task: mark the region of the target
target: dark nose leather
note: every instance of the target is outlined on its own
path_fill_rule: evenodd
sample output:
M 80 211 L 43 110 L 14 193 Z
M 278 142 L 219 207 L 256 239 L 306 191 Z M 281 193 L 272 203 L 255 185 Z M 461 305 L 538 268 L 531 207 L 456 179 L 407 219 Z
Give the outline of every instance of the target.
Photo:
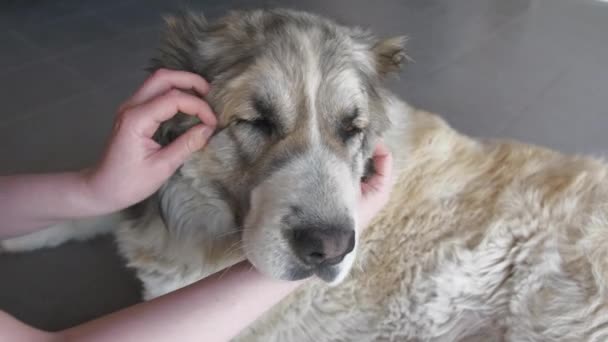
M 293 234 L 293 238 L 291 242 L 296 255 L 305 263 L 311 266 L 334 265 L 342 261 L 346 255 L 354 249 L 355 241 L 355 232 L 351 227 L 343 228 L 321 228 L 309 227 L 307 228 L 295 228 Z

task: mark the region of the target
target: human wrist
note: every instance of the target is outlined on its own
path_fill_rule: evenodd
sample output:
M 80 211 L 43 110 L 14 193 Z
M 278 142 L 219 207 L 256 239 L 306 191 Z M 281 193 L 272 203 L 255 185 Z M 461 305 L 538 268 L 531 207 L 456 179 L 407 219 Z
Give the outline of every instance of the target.
M 82 216 L 96 216 L 108 214 L 117 210 L 110 200 L 106 199 L 103 193 L 108 190 L 100 191 L 97 186 L 95 179 L 95 173 L 93 169 L 88 168 L 72 173 L 72 190 L 70 196 L 72 205 L 80 210 Z

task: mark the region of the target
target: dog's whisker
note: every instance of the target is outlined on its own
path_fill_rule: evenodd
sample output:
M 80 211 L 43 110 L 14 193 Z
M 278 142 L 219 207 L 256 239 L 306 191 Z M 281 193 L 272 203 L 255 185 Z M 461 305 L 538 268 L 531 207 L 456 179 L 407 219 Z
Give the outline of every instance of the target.
M 242 228 L 240 227 L 238 227 L 233 230 L 221 233 L 215 236 L 215 238 L 221 238 L 239 234 L 242 233 Z
M 238 241 L 227 249 L 225 252 L 226 255 L 231 256 L 235 256 L 237 252 L 244 250 L 244 247 L 240 241 Z
M 224 276 L 230 269 L 234 267 L 234 265 L 230 265 L 232 266 L 229 266 L 223 270 L 220 274 L 218 278 L 219 279 L 221 280 Z

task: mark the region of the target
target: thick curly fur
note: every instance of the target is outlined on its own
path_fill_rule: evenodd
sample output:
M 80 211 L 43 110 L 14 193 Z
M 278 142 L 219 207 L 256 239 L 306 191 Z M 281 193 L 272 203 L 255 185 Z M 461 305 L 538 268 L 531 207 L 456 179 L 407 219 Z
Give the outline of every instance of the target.
M 355 267 L 347 281 L 334 289 L 316 280 L 307 283 L 263 317 L 236 340 L 241 341 L 606 341 L 608 337 L 608 167 L 600 161 L 582 157 L 567 156 L 538 147 L 511 142 L 480 142 L 457 133 L 441 119 L 433 114 L 401 107 L 399 111 L 405 126 L 390 133 L 388 141 L 397 159 L 395 170 L 397 181 L 388 205 L 363 235 L 358 258 L 359 267 Z

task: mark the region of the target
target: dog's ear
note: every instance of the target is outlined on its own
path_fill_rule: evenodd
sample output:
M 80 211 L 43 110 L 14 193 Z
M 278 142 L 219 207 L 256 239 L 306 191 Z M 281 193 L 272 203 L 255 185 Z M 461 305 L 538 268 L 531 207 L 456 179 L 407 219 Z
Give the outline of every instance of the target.
M 389 74 L 399 72 L 409 59 L 405 48 L 407 40 L 407 36 L 399 36 L 383 39 L 379 39 L 369 30 L 359 27 L 349 27 L 348 32 L 353 39 L 367 48 L 370 52 L 372 65 L 376 74 L 383 77 Z
M 157 57 L 153 59 L 148 71 L 152 72 L 162 68 L 187 71 L 198 74 L 211 83 L 221 74 L 228 71 L 236 71 L 248 61 L 251 55 L 248 46 L 253 43 L 241 34 L 242 30 L 235 29 L 234 25 L 238 20 L 230 21 L 230 17 L 213 23 L 208 23 L 203 14 L 186 11 L 178 14 L 164 17 L 166 25 L 161 37 L 161 42 L 158 52 Z M 163 124 L 155 134 L 155 140 L 163 146 L 171 142 L 187 130 L 200 122 L 197 117 L 179 114 Z M 238 16 L 234 12 L 232 16 Z
M 239 20 L 242 15 L 238 12 L 234 12 L 220 20 L 212 23 L 207 22 L 202 13 L 186 12 L 175 15 L 165 16 L 166 27 L 163 33 L 158 57 L 152 60 L 151 71 L 161 68 L 167 68 L 194 72 L 204 77 L 207 81 L 212 82 L 219 75 L 229 70 L 236 69 L 250 60 L 254 40 L 239 26 L 243 20 Z
M 178 70 L 183 70 L 197 73 L 201 73 L 201 62 L 197 52 L 199 41 L 207 36 L 208 23 L 203 14 L 183 13 L 175 15 L 164 16 L 165 26 L 161 36 L 161 41 L 157 56 L 152 61 L 148 71 L 154 71 L 158 69 L 163 68 Z
M 197 45 L 200 40 L 207 36 L 208 24 L 203 15 L 184 12 L 176 15 L 169 15 L 164 17 L 165 26 L 161 34 L 161 39 L 157 54 L 151 61 L 150 65 L 146 70 L 152 73 L 160 69 L 182 70 L 199 74 L 206 78 L 202 66 L 202 62 L 197 52 L 198 48 Z M 180 113 L 162 124 L 154 135 L 154 140 L 163 146 L 167 145 L 190 128 L 199 123 L 198 118 Z
M 378 41 L 373 45 L 372 50 L 375 60 L 377 72 L 382 76 L 400 71 L 408 60 L 405 50 L 405 46 L 408 38 L 404 36 L 399 36 Z

